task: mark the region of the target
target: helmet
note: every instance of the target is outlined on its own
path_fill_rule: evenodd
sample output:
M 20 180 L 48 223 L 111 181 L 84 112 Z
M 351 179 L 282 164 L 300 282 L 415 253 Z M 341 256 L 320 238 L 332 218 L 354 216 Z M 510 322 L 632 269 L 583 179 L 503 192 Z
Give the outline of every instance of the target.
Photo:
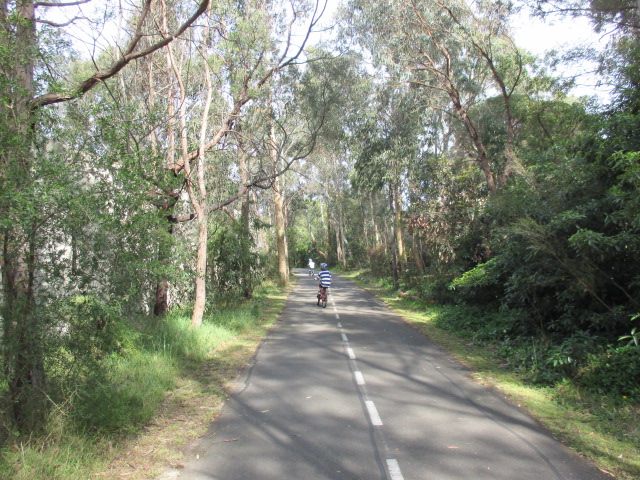
M 320 267 L 322 268 L 320 269 L 327 269 L 327 267 L 328 267 L 326 263 L 321 263 Z
M 310 259 L 309 257 L 309 261 L 312 261 L 311 257 Z

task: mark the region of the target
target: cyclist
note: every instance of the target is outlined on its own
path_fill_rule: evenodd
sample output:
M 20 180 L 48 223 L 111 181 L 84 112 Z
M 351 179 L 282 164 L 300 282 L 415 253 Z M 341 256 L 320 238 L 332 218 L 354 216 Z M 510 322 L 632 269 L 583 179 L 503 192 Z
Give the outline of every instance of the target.
M 327 292 L 327 288 L 331 286 L 332 281 L 331 280 L 331 274 L 326 263 L 321 263 L 320 266 L 321 269 L 317 277 L 319 280 L 319 284 L 318 299 L 320 299 L 321 294 L 323 291 L 326 297 Z
M 308 265 L 309 271 L 309 275 L 312 276 L 314 275 L 315 264 L 313 260 L 310 257 L 309 260 Z

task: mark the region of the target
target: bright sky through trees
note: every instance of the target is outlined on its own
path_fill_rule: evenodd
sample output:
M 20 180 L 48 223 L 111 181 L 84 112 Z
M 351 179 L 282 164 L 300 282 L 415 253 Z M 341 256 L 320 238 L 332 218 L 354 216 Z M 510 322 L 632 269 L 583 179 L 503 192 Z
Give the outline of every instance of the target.
M 562 53 L 574 48 L 581 47 L 602 49 L 607 41 L 606 36 L 597 36 L 587 18 L 577 18 L 570 21 L 558 19 L 550 19 L 546 21 L 528 15 L 526 7 L 512 22 L 516 42 L 519 46 L 540 57 L 544 57 L 548 52 L 555 50 Z M 604 100 L 608 98 L 608 89 L 595 87 L 596 80 L 595 76 L 588 73 L 595 66 L 583 64 L 577 65 L 568 65 L 560 66 L 558 72 L 559 76 L 571 76 L 581 73 L 577 80 L 577 84 L 573 91 L 577 96 L 584 96 L 595 95 Z M 327 5 L 321 27 L 329 29 L 335 22 L 333 18 L 343 0 L 327 0 Z M 326 30 L 316 36 L 316 42 L 331 35 L 331 30 Z

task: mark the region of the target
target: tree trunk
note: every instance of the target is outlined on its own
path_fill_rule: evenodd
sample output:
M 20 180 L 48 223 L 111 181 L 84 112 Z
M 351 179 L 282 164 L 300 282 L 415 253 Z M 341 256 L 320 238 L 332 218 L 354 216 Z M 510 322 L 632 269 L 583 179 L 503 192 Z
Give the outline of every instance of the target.
M 194 306 L 191 323 L 191 327 L 198 327 L 202 324 L 206 303 L 206 278 L 208 231 L 208 199 L 205 179 L 206 163 L 205 156 L 209 114 L 213 93 L 210 68 L 207 60 L 207 52 L 206 48 L 209 34 L 208 19 L 203 34 L 203 40 L 201 44 L 203 63 L 205 70 L 206 98 L 201 119 L 201 127 L 199 141 L 199 148 L 196 165 L 197 169 L 197 197 L 191 186 L 191 173 L 188 167 L 189 161 L 185 161 L 185 173 L 187 177 L 187 188 L 198 219 L 198 234 Z M 184 135 L 186 135 L 186 124 L 182 124 Z
M 212 100 L 212 87 L 208 62 L 203 62 L 205 70 L 206 97 L 202 114 L 198 153 L 196 159 L 195 183 L 189 158 L 188 131 L 187 125 L 186 92 L 182 77 L 181 67 L 176 63 L 170 43 L 168 47 L 168 59 L 176 79 L 180 96 L 180 107 L 178 113 L 180 128 L 181 150 L 181 158 L 184 164 L 186 189 L 198 221 L 197 253 L 195 275 L 195 295 L 191 323 L 191 327 L 199 327 L 203 320 L 206 301 L 206 268 L 207 260 L 208 216 L 207 191 L 205 181 L 205 172 L 206 134 L 208 127 L 209 111 Z M 208 33 L 208 27 L 205 27 L 204 37 L 201 43 L 203 59 L 207 54 L 206 49 Z
M 162 278 L 158 283 L 156 287 L 156 291 L 153 312 L 155 316 L 164 316 L 168 309 L 168 302 L 169 304 L 168 293 L 169 283 L 167 278 Z
M 373 199 L 373 193 L 370 193 L 369 198 L 370 207 L 371 215 L 371 219 L 374 232 L 375 244 L 376 248 L 381 242 L 379 229 L 377 221 L 376 223 L 376 218 Z
M 327 256 L 326 260 L 329 262 L 332 258 L 334 250 L 333 244 L 332 233 L 331 221 L 330 210 L 328 203 L 326 206 L 326 215 L 325 213 L 326 220 L 327 242 Z
M 399 180 L 393 183 L 392 190 L 392 194 L 394 214 L 394 225 L 398 259 L 401 266 L 404 266 L 405 260 L 404 238 L 402 220 L 402 208 L 400 200 Z
M 364 246 L 366 250 L 370 247 L 369 236 L 368 228 L 366 220 L 366 211 L 364 203 L 360 202 L 360 208 L 362 219 L 362 228 L 364 235 Z
M 250 256 L 251 250 L 250 209 L 250 195 L 248 190 L 243 196 L 241 200 L 241 233 L 242 256 L 241 265 L 241 280 L 243 284 L 243 296 L 246 298 L 252 298 L 253 290 L 253 282 L 251 276 L 251 271 Z M 249 169 L 248 165 L 249 157 L 245 151 L 242 139 L 242 133 L 239 136 L 239 166 L 241 181 L 244 186 L 249 183 Z M 238 130 L 241 131 L 241 124 L 239 119 L 238 124 Z
M 2 349 L 4 368 L 8 384 L 13 416 L 18 429 L 25 432 L 41 426 L 45 417 L 45 379 L 43 341 L 35 303 L 34 285 L 37 254 L 35 243 L 38 219 L 12 210 L 13 205 L 0 205 L 2 218 L 13 220 L 2 232 L 2 283 L 4 295 Z M 32 187 L 31 171 L 34 160 L 32 156 L 34 114 L 30 108 L 34 93 L 34 60 L 36 39 L 33 1 L 23 1 L 16 4 L 17 23 L 15 33 L 15 51 L 18 56 L 13 73 L 16 89 L 12 92 L 2 92 L 13 101 L 11 114 L 5 116 L 3 122 L 20 141 L 0 152 L 0 159 L 8 171 L 3 172 L 4 185 L 12 191 L 21 192 L 30 192 Z
M 416 267 L 420 273 L 420 274 L 424 274 L 426 270 L 422 256 L 422 249 L 420 237 L 418 228 L 414 228 L 413 233 L 413 241 L 412 254 Z
M 466 108 L 462 105 L 458 96 L 452 93 L 451 92 L 450 96 L 456 112 L 463 122 L 464 125 L 471 138 L 476 150 L 477 160 L 485 177 L 485 181 L 491 194 L 495 194 L 497 191 L 496 181 L 490 166 L 489 160 L 485 146 L 473 122 L 469 116 Z
M 396 227 L 395 216 L 395 211 L 394 213 L 394 226 L 391 233 L 392 235 L 391 249 L 392 259 L 392 265 L 394 284 L 396 288 L 399 284 L 399 269 L 400 271 L 399 258 L 398 246 L 399 244 L 397 234 L 398 231 Z M 394 200 L 393 188 L 389 187 L 390 192 L 389 199 L 389 206 L 392 211 L 395 210 L 394 206 L 395 198 Z
M 280 177 L 276 177 L 273 184 L 274 198 L 274 209 L 276 229 L 276 239 L 278 259 L 278 268 L 281 284 L 285 286 L 289 284 L 289 265 L 286 246 L 285 223 L 283 200 L 281 192 L 281 182 Z M 274 174 L 278 172 L 279 156 L 275 135 L 275 128 L 272 121 L 270 135 L 270 150 Z
M 198 327 L 202 324 L 206 302 L 206 273 L 207 251 L 207 239 L 208 237 L 207 222 L 199 218 L 198 225 L 198 241 L 196 269 L 195 294 L 194 307 L 191 322 L 191 327 Z

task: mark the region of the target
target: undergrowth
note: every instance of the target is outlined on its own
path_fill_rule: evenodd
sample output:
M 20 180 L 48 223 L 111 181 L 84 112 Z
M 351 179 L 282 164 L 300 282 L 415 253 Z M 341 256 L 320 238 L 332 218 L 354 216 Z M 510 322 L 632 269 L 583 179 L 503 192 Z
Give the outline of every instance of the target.
M 121 478 L 122 472 L 117 471 L 115 458 L 125 455 L 131 442 L 140 443 L 140 435 L 149 431 L 149 426 L 163 423 L 157 414 L 168 415 L 171 410 L 179 411 L 192 402 L 197 412 L 205 408 L 213 411 L 226 395 L 227 383 L 241 370 L 255 346 L 273 322 L 284 302 L 279 290 L 272 286 L 258 291 L 251 301 L 234 301 L 207 312 L 203 324 L 198 329 L 190 326 L 190 311 L 174 311 L 161 319 L 146 317 L 120 320 L 118 335 L 125 339 L 124 347 L 93 363 L 92 369 L 86 369 L 69 394 L 70 386 L 61 382 L 60 389 L 65 391 L 67 400 L 53 409 L 43 433 L 37 437 L 23 438 L 16 434 L 4 442 L 0 455 L 0 478 L 10 480 L 67 480 L 92 477 L 97 471 L 100 478 Z M 175 452 L 158 453 L 158 462 L 162 463 Z M 199 426 L 189 425 L 188 431 L 179 433 L 186 439 Z M 167 425 L 173 436 L 178 437 L 175 426 Z M 62 368 L 58 370 L 52 378 L 63 378 Z M 200 420 L 204 423 L 212 418 L 210 413 Z M 133 475 L 127 472 L 126 478 L 144 478 Z M 203 407 L 209 400 L 212 406 Z

